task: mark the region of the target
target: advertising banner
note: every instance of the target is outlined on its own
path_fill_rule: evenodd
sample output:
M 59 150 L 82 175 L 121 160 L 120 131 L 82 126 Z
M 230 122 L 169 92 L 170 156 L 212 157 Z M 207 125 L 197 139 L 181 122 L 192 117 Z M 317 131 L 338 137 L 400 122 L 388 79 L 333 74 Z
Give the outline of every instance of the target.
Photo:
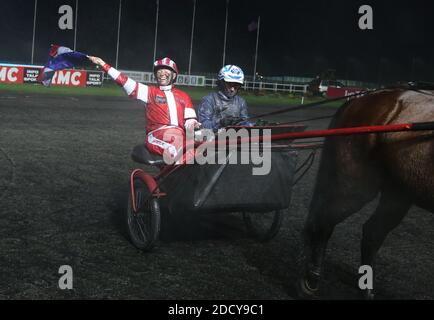
M 338 88 L 334 87 L 328 87 L 327 92 L 327 97 L 330 98 L 335 98 L 342 97 L 361 92 L 365 91 L 366 89 L 363 88 L 349 87 Z
M 78 70 L 66 69 L 57 71 L 54 75 L 51 83 L 52 85 L 69 86 L 77 86 L 81 87 L 92 86 L 102 86 L 103 80 L 103 73 L 100 71 L 94 71 Z M 6 65 L 0 65 L 0 83 L 13 83 L 17 84 L 30 83 L 39 83 L 38 78 L 43 68 L 42 66 Z
M 43 68 L 37 67 L 24 67 L 23 70 L 24 70 L 23 77 L 23 83 L 36 83 L 38 82 L 38 78 L 42 69 Z
M 23 67 L 15 66 L 1 66 L 0 64 L 0 83 L 23 83 L 23 71 L 24 73 Z
M 86 78 L 86 86 L 102 86 L 103 80 L 103 73 L 98 71 L 87 71 Z
M 86 85 L 86 71 L 74 70 L 57 70 L 53 77 L 51 84 L 54 85 L 75 86 L 85 87 Z

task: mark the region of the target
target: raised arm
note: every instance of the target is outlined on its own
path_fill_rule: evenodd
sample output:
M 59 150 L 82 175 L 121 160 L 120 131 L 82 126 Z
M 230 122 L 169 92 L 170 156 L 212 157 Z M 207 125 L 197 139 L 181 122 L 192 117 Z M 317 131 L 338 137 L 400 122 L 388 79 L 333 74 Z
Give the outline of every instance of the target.
M 148 102 L 148 86 L 135 81 L 123 74 L 119 71 L 112 67 L 100 58 L 92 56 L 88 56 L 89 60 L 95 64 L 101 66 L 106 73 L 114 80 L 115 80 L 118 85 L 122 87 L 129 97 L 137 99 L 142 101 L 146 103 Z

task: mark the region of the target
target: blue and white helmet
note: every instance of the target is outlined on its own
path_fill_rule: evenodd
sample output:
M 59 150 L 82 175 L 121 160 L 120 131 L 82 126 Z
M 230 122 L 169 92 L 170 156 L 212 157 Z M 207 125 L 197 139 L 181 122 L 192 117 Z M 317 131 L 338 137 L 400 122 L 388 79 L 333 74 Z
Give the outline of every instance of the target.
M 218 80 L 227 82 L 231 82 L 238 83 L 242 85 L 244 82 L 244 74 L 241 68 L 235 65 L 226 65 L 219 71 L 218 76 Z

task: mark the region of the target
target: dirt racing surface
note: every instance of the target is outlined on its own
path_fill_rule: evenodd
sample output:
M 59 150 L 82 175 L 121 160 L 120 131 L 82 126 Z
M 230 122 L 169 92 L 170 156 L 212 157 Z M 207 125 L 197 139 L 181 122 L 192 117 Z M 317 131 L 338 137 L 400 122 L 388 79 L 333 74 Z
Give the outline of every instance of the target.
M 241 216 L 229 214 L 201 216 L 178 223 L 176 230 L 150 253 L 142 253 L 130 243 L 123 229 L 123 217 L 127 199 L 129 170 L 141 166 L 130 159 L 130 151 L 144 139 L 143 106 L 126 98 L 78 97 L 12 94 L 3 92 L 0 96 L 0 299 L 101 299 L 242 299 L 286 300 L 297 299 L 295 283 L 301 271 L 301 233 L 313 190 L 319 155 L 311 169 L 293 189 L 292 201 L 280 231 L 276 238 L 267 243 L 258 243 L 247 235 Z M 379 253 L 376 288 L 379 299 L 434 299 L 434 216 L 420 208 L 412 208 L 402 224 L 389 235 Z M 362 226 L 375 208 L 376 201 L 337 226 L 329 244 L 319 298 L 324 299 L 359 299 L 357 284 Z M 316 117 L 334 113 L 335 107 L 320 107 L 277 116 L 274 120 L 286 121 Z M 59 289 L 59 268 L 67 264 L 73 269 L 73 290 Z M 326 128 L 329 120 L 311 122 L 308 129 Z M 278 108 L 250 107 L 252 115 Z M 309 155 L 309 151 L 300 151 L 299 164 Z

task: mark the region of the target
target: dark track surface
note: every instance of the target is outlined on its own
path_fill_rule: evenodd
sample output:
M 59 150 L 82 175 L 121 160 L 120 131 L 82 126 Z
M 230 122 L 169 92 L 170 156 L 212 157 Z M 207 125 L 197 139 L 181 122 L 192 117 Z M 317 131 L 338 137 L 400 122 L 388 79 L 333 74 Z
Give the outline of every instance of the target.
M 160 243 L 152 253 L 143 254 L 132 246 L 122 230 L 121 218 L 125 205 L 129 169 L 138 166 L 130 160 L 130 150 L 143 139 L 143 108 L 137 103 L 126 98 L 111 98 L 20 95 L 0 92 L 0 299 L 107 298 L 133 299 L 296 299 L 294 284 L 300 271 L 301 233 L 312 193 L 318 164 L 318 156 L 313 167 L 294 189 L 291 206 L 278 237 L 266 244 L 257 243 L 246 235 L 241 217 L 236 215 L 206 216 L 181 224 L 171 239 Z M 423 210 L 413 207 L 402 224 L 389 235 L 379 253 L 377 280 L 378 297 L 384 299 L 434 299 L 434 216 Z M 341 224 L 337 226 L 328 248 L 320 297 L 324 299 L 355 299 L 359 297 L 356 289 L 360 251 L 359 246 L 363 223 L 376 206 L 373 202 Z M 281 122 L 333 113 L 334 108 L 321 107 L 275 117 Z M 58 287 L 60 265 L 71 265 L 74 273 L 74 289 L 62 291 Z M 326 128 L 329 120 L 320 120 L 308 128 Z M 255 114 L 271 109 L 252 107 L 250 113 Z M 309 153 L 304 150 L 300 155 L 300 163 Z

